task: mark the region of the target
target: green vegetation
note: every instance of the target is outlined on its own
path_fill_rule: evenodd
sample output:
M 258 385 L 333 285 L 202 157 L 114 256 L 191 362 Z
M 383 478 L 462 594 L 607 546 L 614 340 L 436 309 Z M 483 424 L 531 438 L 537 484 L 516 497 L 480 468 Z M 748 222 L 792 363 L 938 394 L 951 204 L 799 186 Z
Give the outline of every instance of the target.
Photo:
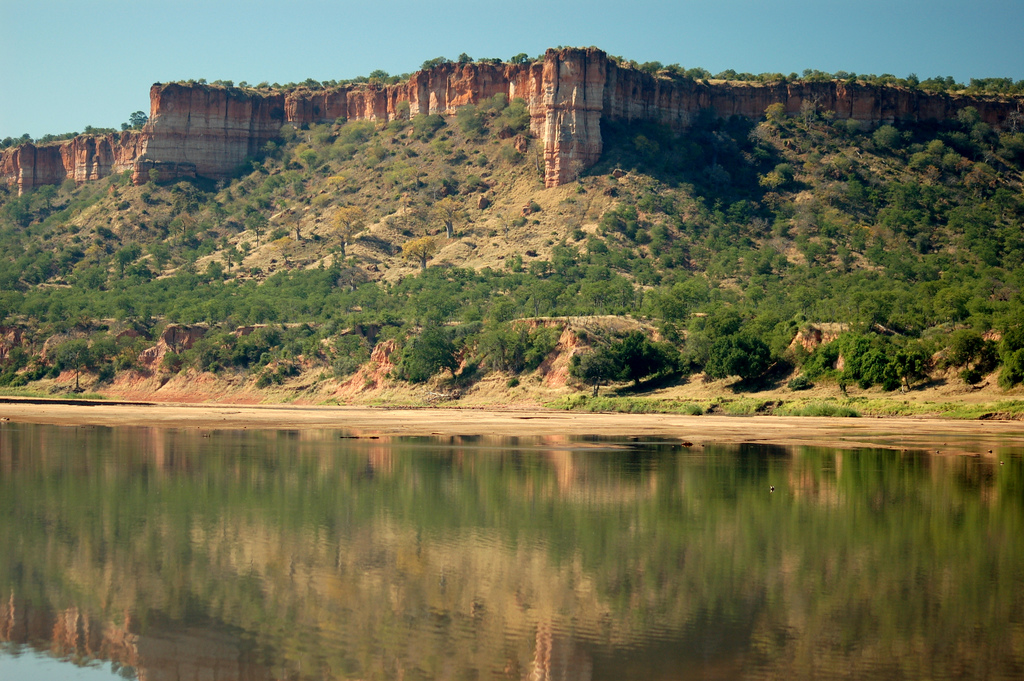
M 652 343 L 642 331 L 632 331 L 623 338 L 604 345 L 587 354 L 573 356 L 570 366 L 570 375 L 592 386 L 595 399 L 600 386 L 613 380 L 633 381 L 634 387 L 638 386 L 641 380 L 651 376 L 660 376 L 672 374 L 679 368 L 679 353 L 670 343 Z
M 108 380 L 125 370 L 243 372 L 269 386 L 305 372 L 350 376 L 380 340 L 396 341 L 394 379 L 422 382 L 440 374 L 464 387 L 496 370 L 512 378 L 539 368 L 572 318 L 602 315 L 636 318 L 640 330 L 590 329 L 571 361 L 570 373 L 580 388 L 623 382 L 636 393 L 702 372 L 711 379 L 739 378 L 744 392 L 789 384 L 794 391 L 818 384 L 907 391 L 951 373 L 950 380 L 976 385 L 994 372 L 1007 390 L 1024 383 L 1024 193 L 1024 132 L 992 130 L 972 108 L 941 124 L 892 124 L 869 129 L 810 106 L 793 118 L 774 105 L 760 122 L 700 115 L 685 132 L 651 124 L 603 123 L 604 155 L 569 187 L 544 191 L 526 103 L 498 95 L 453 116 L 402 116 L 386 124 L 343 120 L 301 129 L 287 126 L 229 181 L 130 184 L 127 174 L 84 185 L 45 186 L 23 196 L 0 187 L 0 324 L 21 330 L 23 341 L 0 363 L 0 385 L 20 387 L 67 370 Z M 161 367 L 143 366 L 137 359 L 168 323 L 211 325 L 201 344 L 168 352 Z M 808 351 L 792 340 L 820 323 L 842 327 L 839 339 Z M 58 333 L 87 344 L 78 360 L 42 350 L 43 341 Z M 234 329 L 255 323 L 271 330 L 239 338 Z M 356 343 L 351 328 L 375 329 Z M 562 319 L 546 326 L 535 318 Z

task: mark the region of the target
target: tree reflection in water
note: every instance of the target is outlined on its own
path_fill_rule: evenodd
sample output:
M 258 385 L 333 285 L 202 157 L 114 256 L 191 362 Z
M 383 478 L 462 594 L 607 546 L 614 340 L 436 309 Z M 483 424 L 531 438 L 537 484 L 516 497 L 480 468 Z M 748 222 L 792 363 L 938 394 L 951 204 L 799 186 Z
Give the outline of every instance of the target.
M 144 679 L 457 678 L 571 679 L 868 676 L 875 678 L 943 678 L 954 675 L 1012 678 L 1024 677 L 1024 493 L 1020 451 L 998 452 L 1006 467 L 993 460 L 880 451 L 734 446 L 691 450 L 669 443 L 469 438 L 370 440 L 340 439 L 335 431 L 199 431 L 5 426 L 0 432 L 0 638 L 74 660 L 108 659 Z

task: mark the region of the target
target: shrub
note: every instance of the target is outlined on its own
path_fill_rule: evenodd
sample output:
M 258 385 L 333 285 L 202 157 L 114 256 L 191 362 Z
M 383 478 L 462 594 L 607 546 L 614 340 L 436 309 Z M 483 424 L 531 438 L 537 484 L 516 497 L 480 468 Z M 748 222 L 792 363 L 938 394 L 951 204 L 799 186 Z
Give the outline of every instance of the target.
M 523 159 L 523 155 L 516 150 L 512 145 L 506 144 L 500 147 L 498 154 L 499 157 L 503 162 L 514 165 L 520 163 Z
M 513 136 L 524 132 L 528 129 L 530 121 L 530 113 L 526 103 L 522 98 L 515 98 L 503 109 L 496 121 L 496 127 L 500 135 L 504 137 Z
M 472 138 L 481 136 L 485 130 L 485 115 L 475 106 L 471 105 L 467 105 L 460 108 L 457 112 L 456 117 L 460 128 L 467 136 Z
M 902 136 L 898 130 L 890 125 L 883 125 L 876 130 L 872 135 L 872 139 L 879 148 L 891 151 L 899 149 L 902 145 Z
M 163 370 L 170 373 L 175 373 L 180 370 L 183 364 L 183 360 L 181 356 L 172 351 L 168 351 L 164 356 L 159 367 Z
M 1013 352 L 1005 356 L 1003 368 L 1000 373 L 998 381 L 1000 386 L 1008 389 L 1024 381 L 1024 348 Z
M 356 372 L 362 364 L 369 360 L 370 352 L 369 345 L 365 339 L 359 336 L 347 335 L 337 338 L 336 344 L 337 356 L 332 365 L 332 369 L 336 378 L 344 378 Z
M 973 385 L 981 381 L 983 374 L 977 367 L 964 368 L 959 374 L 960 378 L 967 384 Z
M 105 363 L 98 368 L 97 375 L 98 382 L 104 382 L 111 381 L 114 377 L 116 372 L 113 364 L 109 363 Z
M 413 137 L 425 142 L 430 140 L 439 129 L 445 125 L 444 117 L 435 114 L 424 116 L 417 116 L 413 119 L 412 132 Z
M 787 385 L 788 388 L 794 391 L 806 390 L 814 387 L 814 385 L 805 375 L 801 375 L 790 380 Z
M 780 415 L 797 416 L 832 417 L 860 417 L 860 413 L 852 408 L 836 404 L 832 402 L 816 402 L 809 404 L 779 408 L 776 413 Z
M 635 238 L 638 227 L 639 229 L 638 215 L 636 209 L 632 206 L 624 204 L 615 209 L 607 211 L 602 217 L 600 227 L 603 232 L 617 232 L 625 234 L 631 240 Z

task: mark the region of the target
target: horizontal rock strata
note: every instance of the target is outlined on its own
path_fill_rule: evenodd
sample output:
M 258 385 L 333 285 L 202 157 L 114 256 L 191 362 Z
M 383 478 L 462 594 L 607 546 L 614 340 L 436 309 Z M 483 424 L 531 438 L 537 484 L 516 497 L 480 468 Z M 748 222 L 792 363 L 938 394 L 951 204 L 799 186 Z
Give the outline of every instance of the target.
M 601 120 L 653 121 L 684 130 L 700 112 L 710 111 L 717 116 L 761 117 L 769 104 L 782 103 L 789 114 L 798 115 L 809 102 L 818 110 L 872 124 L 906 120 L 941 120 L 951 118 L 962 108 L 973 105 L 986 123 L 1003 129 L 1012 115 L 1020 115 L 1021 101 L 1013 99 L 958 97 L 901 88 L 831 82 L 762 84 L 705 82 L 662 78 L 631 68 L 624 68 L 597 48 L 548 50 L 543 60 L 530 64 L 444 64 L 414 74 L 408 81 L 393 85 L 357 84 L 326 90 L 261 91 L 196 84 L 155 84 L 151 89 L 151 118 L 143 130 L 97 136 L 83 136 L 50 145 L 26 144 L 0 153 L 0 180 L 17 186 L 20 192 L 70 179 L 80 183 L 131 169 L 135 183 L 200 176 L 216 179 L 228 177 L 247 159 L 256 155 L 264 144 L 279 135 L 283 123 L 299 125 L 344 119 L 386 121 L 403 114 L 401 104 L 408 103 L 410 115 L 453 114 L 459 107 L 480 102 L 499 94 L 526 100 L 531 114 L 531 133 L 542 144 L 546 186 L 562 185 L 596 162 L 602 153 Z

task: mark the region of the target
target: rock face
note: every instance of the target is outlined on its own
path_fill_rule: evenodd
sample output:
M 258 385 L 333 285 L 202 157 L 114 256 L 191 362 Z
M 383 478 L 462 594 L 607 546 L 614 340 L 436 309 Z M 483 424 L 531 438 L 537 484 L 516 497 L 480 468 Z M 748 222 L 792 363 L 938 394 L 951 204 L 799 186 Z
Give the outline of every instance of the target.
M 11 326 L 0 326 L 0 365 L 7 360 L 12 350 L 22 345 L 24 333 L 22 328 Z
M 850 329 L 849 325 L 844 323 L 821 323 L 809 325 L 798 331 L 789 346 L 790 351 L 800 345 L 806 352 L 812 352 L 820 346 L 833 342 Z
M 142 152 L 144 135 L 139 132 L 129 131 L 98 136 L 80 136 L 54 144 L 44 145 L 24 144 L 18 147 L 0 152 L 0 180 L 17 186 L 21 193 L 46 184 L 59 184 L 70 178 L 79 184 L 131 169 Z
M 151 118 L 143 132 L 146 139 L 138 156 L 133 179 L 138 183 L 148 181 L 150 170 L 156 170 L 161 181 L 184 176 L 223 177 L 239 166 L 246 157 L 254 156 L 265 142 L 279 134 L 280 127 L 285 121 L 285 96 L 280 93 L 265 95 L 251 95 L 237 89 L 170 84 L 151 87 Z
M 142 351 L 138 358 L 140 364 L 148 368 L 154 368 L 158 366 L 168 351 L 179 352 L 183 350 L 191 349 L 195 342 L 203 337 L 209 329 L 206 325 L 194 325 L 168 324 L 163 331 L 156 345 Z
M 545 185 L 550 187 L 558 186 L 577 177 L 581 171 L 595 164 L 602 153 L 600 122 L 603 113 L 609 61 L 604 54 L 596 50 L 570 50 L 559 52 L 549 50 L 544 61 L 542 94 L 539 102 L 531 103 L 532 120 L 536 121 L 542 114 L 544 123 L 531 125 L 533 132 L 544 142 Z
M 130 169 L 137 184 L 153 178 L 164 181 L 187 177 L 224 178 L 276 136 L 285 122 L 300 125 L 339 119 L 387 121 L 403 114 L 401 104 L 407 102 L 409 115 L 452 114 L 461 106 L 477 103 L 498 94 L 525 99 L 529 108 L 531 133 L 542 144 L 547 187 L 564 184 L 595 163 L 602 153 L 601 120 L 654 121 L 684 130 L 700 112 L 710 111 L 714 116 L 759 118 L 770 104 L 782 103 L 789 114 L 799 114 L 806 105 L 871 124 L 908 120 L 940 120 L 953 117 L 960 109 L 972 105 L 991 126 L 1002 129 L 1024 104 L 1018 99 L 956 97 L 894 87 L 877 87 L 839 82 L 760 84 L 743 83 L 713 84 L 689 80 L 675 81 L 622 66 L 597 48 L 548 50 L 543 60 L 530 64 L 444 64 L 415 74 L 406 82 L 393 85 L 355 84 L 327 90 L 262 91 L 204 85 L 156 84 L 151 89 L 151 119 L 142 131 L 82 137 L 42 147 L 29 144 L 0 152 L 0 179 L 24 191 L 70 179 L 80 183 Z

